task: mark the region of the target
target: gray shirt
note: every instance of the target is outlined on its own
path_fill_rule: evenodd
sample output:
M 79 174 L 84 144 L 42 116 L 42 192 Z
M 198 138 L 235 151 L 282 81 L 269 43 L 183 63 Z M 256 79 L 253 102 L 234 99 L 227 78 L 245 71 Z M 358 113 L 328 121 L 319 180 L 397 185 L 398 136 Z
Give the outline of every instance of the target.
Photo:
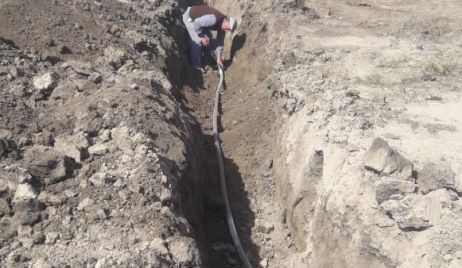
M 208 28 L 213 26 L 217 23 L 217 18 L 212 14 L 208 14 L 210 15 L 206 15 L 199 17 L 194 20 L 194 24 L 195 32 L 196 32 L 198 36 L 203 36 L 207 34 L 208 30 Z M 221 57 L 222 55 L 224 41 L 225 33 L 222 29 L 217 31 L 216 42 L 216 47 L 215 52 L 217 57 Z

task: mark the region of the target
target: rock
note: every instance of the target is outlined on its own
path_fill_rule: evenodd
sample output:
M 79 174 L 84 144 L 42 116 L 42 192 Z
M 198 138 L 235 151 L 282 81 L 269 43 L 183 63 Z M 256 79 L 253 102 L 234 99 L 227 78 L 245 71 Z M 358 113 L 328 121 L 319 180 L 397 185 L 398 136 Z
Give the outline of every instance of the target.
M 63 203 L 63 199 L 58 196 L 59 195 L 54 195 L 45 191 L 44 191 L 39 194 L 38 199 L 40 202 L 49 205 L 58 205 Z
M 83 199 L 79 204 L 78 203 L 77 210 L 81 211 L 95 204 L 95 203 L 92 199 L 88 198 Z
M 169 254 L 169 252 L 166 246 L 166 243 L 164 239 L 160 238 L 154 238 L 150 243 L 150 247 L 154 250 L 159 254 L 163 256 L 165 256 Z
M 107 218 L 108 217 L 108 213 L 103 209 L 100 208 L 96 206 L 87 207 L 92 209 L 85 209 L 88 210 L 87 218 L 90 222 L 98 220 L 103 220 Z
M 366 152 L 364 167 L 368 169 L 382 175 L 389 175 L 395 172 L 400 172 L 405 171 L 405 176 L 409 176 L 409 169 L 412 176 L 412 163 L 406 159 L 397 152 L 390 147 L 386 141 L 380 138 L 376 138 L 373 142 L 367 153 Z
M 58 77 L 56 74 L 49 72 L 51 73 L 42 74 L 44 75 L 34 77 L 33 82 L 34 87 L 41 92 L 43 92 L 51 90 L 57 85 Z
M 110 26 L 108 30 L 109 33 L 113 35 L 114 35 L 120 31 L 120 27 L 118 25 L 114 24 Z
M 269 263 L 269 259 L 267 258 L 265 258 L 261 260 L 259 264 L 261 266 L 259 267 L 266 268 L 267 268 Z
M 52 268 L 53 266 L 48 263 L 45 259 L 41 258 L 39 259 L 33 263 L 30 267 L 33 268 Z
M 24 211 L 22 212 L 18 212 L 14 214 L 13 220 L 18 224 L 23 225 L 27 225 L 31 226 L 40 221 L 41 217 L 39 212 L 28 211 Z
M 122 127 L 118 127 L 111 130 L 111 136 L 116 146 L 125 153 L 129 155 L 133 155 L 133 151 L 132 144 L 130 138 L 132 136 L 129 131 L 128 127 L 124 126 L 120 126 Z
M 107 129 L 103 129 L 105 130 L 101 130 L 99 134 L 99 138 L 102 142 L 106 142 L 110 140 L 111 140 L 111 131 Z
M 54 146 L 55 150 L 74 159 L 77 163 L 81 163 L 84 159 L 88 157 L 88 152 L 87 150 L 89 146 L 89 142 L 86 134 L 81 132 L 73 136 L 60 136 L 56 138 Z
M 12 78 L 15 79 L 19 77 L 22 77 L 24 74 L 24 70 L 22 68 L 12 67 L 9 72 Z
M 74 160 L 68 157 L 62 155 L 51 148 L 46 146 L 36 145 L 27 150 L 24 156 L 23 166 L 27 168 L 34 177 L 43 179 L 46 184 L 50 184 L 58 182 L 70 176 L 75 168 L 76 168 Z
M 108 263 L 106 258 L 101 258 L 100 260 L 99 258 L 94 267 L 97 268 L 102 268 L 107 267 Z
M 51 232 L 46 234 L 45 244 L 55 244 L 58 239 L 59 239 L 60 235 L 58 232 Z
M 0 139 L 0 159 L 3 157 L 8 157 L 17 158 L 17 144 L 12 140 L 1 138 Z
M 99 156 L 104 155 L 109 152 L 108 145 L 103 143 L 99 143 L 94 145 L 90 147 L 89 147 L 88 151 L 90 155 L 97 155 Z
M 167 242 L 168 242 L 168 247 L 172 256 L 173 260 L 180 266 L 191 267 L 201 267 L 202 265 L 199 252 L 196 243 L 192 238 L 180 236 L 170 237 Z
M 70 61 L 69 64 L 74 71 L 78 74 L 86 76 L 90 76 L 93 72 L 92 73 L 92 68 L 91 64 L 78 61 Z
M 389 200 L 384 202 L 379 206 L 396 222 L 401 229 L 406 230 L 423 230 L 433 226 L 441 221 L 442 208 L 451 206 L 450 196 L 445 189 L 441 189 L 425 196 L 413 194 L 405 197 L 401 200 Z
M 1 217 L 5 215 L 9 215 L 11 211 L 10 205 L 8 203 L 5 199 L 0 199 L 0 217 Z
M 419 191 L 423 194 L 426 194 L 432 191 L 440 189 L 445 188 L 456 190 L 455 179 L 455 173 L 451 169 L 448 164 L 444 163 L 438 165 L 434 163 L 425 163 L 422 171 L 418 172 L 418 177 L 416 181 L 419 187 Z
M 33 243 L 37 245 L 43 244 L 44 243 L 46 239 L 44 234 L 40 232 L 39 233 L 35 233 L 32 238 L 33 239 Z
M 89 178 L 89 180 L 93 185 L 98 187 L 104 185 L 109 182 L 112 182 L 113 180 L 113 176 L 105 172 L 97 172 Z
M 104 50 L 104 58 L 107 64 L 111 66 L 116 70 L 117 70 L 124 64 L 127 59 L 127 56 L 125 52 L 121 50 L 117 49 L 113 47 L 109 47 Z
M 26 184 L 19 184 L 16 190 L 13 200 L 14 203 L 16 203 L 29 200 L 37 198 L 38 194 L 36 190 L 29 184 L 25 183 Z
M 90 74 L 90 79 L 93 83 L 98 84 L 102 82 L 102 78 L 103 78 L 101 74 L 102 73 L 96 72 L 92 72 L 91 76 Z
M 376 189 L 376 199 L 379 204 L 387 200 L 391 199 L 401 199 L 407 194 L 415 192 L 416 188 L 416 184 L 412 182 L 395 179 L 388 179 L 388 178 L 380 181 Z
M 23 249 L 13 250 L 7 257 L 5 261 L 11 265 L 8 267 L 13 267 L 18 265 L 19 263 L 23 263 L 29 260 L 30 260 L 30 258 L 26 256 L 25 251 L 24 253 Z
M 67 46 L 66 45 L 62 45 L 61 47 L 60 45 L 59 52 L 61 54 L 71 54 L 73 53 L 71 49 Z
M 274 230 L 274 225 L 270 223 L 265 222 L 260 224 L 257 227 L 257 231 L 263 233 L 268 234 Z
M 43 180 L 47 185 L 56 183 L 65 179 L 71 176 L 73 171 L 76 167 L 74 160 L 68 157 L 62 155 L 55 151 L 49 147 L 41 146 L 35 146 L 27 150 L 25 154 L 23 165 L 28 168 L 29 171 L 34 177 L 43 179 Z

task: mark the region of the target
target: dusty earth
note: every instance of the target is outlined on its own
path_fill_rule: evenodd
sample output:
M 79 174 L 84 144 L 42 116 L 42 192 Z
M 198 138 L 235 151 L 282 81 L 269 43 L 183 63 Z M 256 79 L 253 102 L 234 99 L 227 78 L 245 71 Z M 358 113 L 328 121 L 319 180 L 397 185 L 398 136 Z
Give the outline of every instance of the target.
M 226 89 L 221 96 L 221 136 L 230 197 L 239 234 L 254 267 L 462 267 L 462 115 L 462 5 L 457 0 L 437 1 L 307 1 L 211 1 L 207 3 L 239 18 L 239 30 L 226 40 Z M 241 267 L 227 231 L 211 134 L 212 98 L 218 79 L 212 63 L 203 77 L 189 68 L 187 57 L 187 37 L 180 18 L 182 9 L 193 1 L 90 1 L 0 0 L 0 267 Z

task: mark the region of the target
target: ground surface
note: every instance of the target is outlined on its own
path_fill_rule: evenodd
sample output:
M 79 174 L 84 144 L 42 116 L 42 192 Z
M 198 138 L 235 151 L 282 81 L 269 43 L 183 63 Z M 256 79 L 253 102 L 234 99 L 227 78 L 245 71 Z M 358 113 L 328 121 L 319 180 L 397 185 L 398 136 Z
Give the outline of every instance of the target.
M 239 31 L 226 41 L 226 89 L 221 96 L 221 137 L 231 204 L 240 236 L 254 267 L 462 267 L 462 156 L 462 90 L 462 7 L 458 1 L 209 1 L 211 5 L 239 18 Z M 36 265 L 72 266 L 151 265 L 155 267 L 241 267 L 228 234 L 218 182 L 216 160 L 211 135 L 212 98 L 219 78 L 211 67 L 203 77 L 188 67 L 186 37 L 180 21 L 180 7 L 189 3 L 166 1 L 0 1 L 1 72 L 0 191 L 1 240 L 0 259 L 9 267 Z M 52 85 L 44 89 L 33 80 L 51 72 Z

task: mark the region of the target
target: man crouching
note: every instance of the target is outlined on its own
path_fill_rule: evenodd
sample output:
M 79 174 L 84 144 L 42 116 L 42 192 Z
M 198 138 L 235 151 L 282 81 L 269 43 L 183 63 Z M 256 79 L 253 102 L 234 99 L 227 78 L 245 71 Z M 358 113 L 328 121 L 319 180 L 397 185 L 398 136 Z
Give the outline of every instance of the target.
M 237 20 L 233 17 L 227 17 L 219 11 L 211 7 L 204 5 L 188 7 L 183 16 L 183 21 L 187 29 L 191 39 L 191 46 L 190 53 L 192 66 L 204 73 L 205 71 L 203 67 L 202 56 L 204 52 L 203 49 L 208 47 L 210 43 L 209 39 L 211 30 L 217 31 L 216 39 L 214 43 L 216 59 L 217 65 L 223 68 L 223 61 L 222 56 L 225 33 L 230 31 L 233 33 L 237 27 Z

